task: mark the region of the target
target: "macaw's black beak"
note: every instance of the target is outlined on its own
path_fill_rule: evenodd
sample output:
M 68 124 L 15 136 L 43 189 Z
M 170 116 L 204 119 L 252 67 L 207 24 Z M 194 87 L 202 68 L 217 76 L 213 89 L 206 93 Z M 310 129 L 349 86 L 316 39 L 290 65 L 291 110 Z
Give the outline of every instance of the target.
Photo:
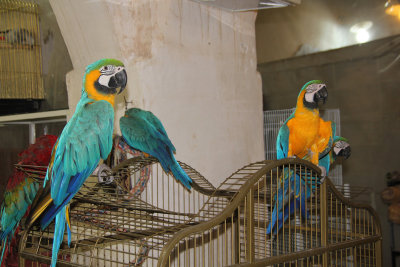
M 348 159 L 350 157 L 351 153 L 351 148 L 352 147 L 348 146 L 347 147 L 341 150 L 340 151 L 338 154 L 339 157 L 344 157 L 342 158 Z
M 118 83 L 120 87 L 120 92 L 119 90 L 118 94 L 122 93 L 126 87 L 127 83 L 127 74 L 125 70 L 125 69 L 119 72 L 115 75 L 117 82 Z
M 322 88 L 317 91 L 314 95 L 314 102 L 316 103 L 323 102 L 324 105 L 326 101 L 328 96 L 328 91 L 326 87 L 327 86 L 323 86 Z
M 117 93 L 119 94 L 125 89 L 127 82 L 127 74 L 125 70 L 125 68 L 117 73 L 112 77 L 110 79 L 109 83 L 109 87 L 114 88 L 120 88 L 119 92 Z

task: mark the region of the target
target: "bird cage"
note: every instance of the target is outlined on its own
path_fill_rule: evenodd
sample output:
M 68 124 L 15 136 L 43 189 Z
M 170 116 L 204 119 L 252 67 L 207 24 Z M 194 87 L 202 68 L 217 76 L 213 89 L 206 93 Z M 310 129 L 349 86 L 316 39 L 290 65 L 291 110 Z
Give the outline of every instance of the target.
M 72 241 L 70 247 L 65 241 L 61 246 L 57 266 L 137 266 L 141 262 L 145 262 L 147 266 L 153 266 L 157 259 L 164 243 L 196 214 L 211 194 L 215 191 L 215 187 L 196 171 L 189 166 L 180 162 L 181 166 L 193 181 L 192 190 L 188 190 L 171 175 L 165 173 L 156 159 L 152 158 L 135 157 L 124 161 L 109 171 L 107 179 L 90 176 L 76 195 L 70 205 L 70 214 L 72 229 Z M 54 228 L 54 223 L 42 232 L 38 226 L 31 227 L 20 240 L 20 266 L 36 266 L 37 262 L 46 264 L 50 263 Z M 136 184 L 141 184 L 145 179 L 144 186 L 134 194 L 127 185 L 132 181 Z M 98 182 L 102 179 L 108 182 Z
M 235 172 L 216 189 L 206 179 L 188 165 L 181 163 L 183 168 L 193 180 L 193 189 L 188 191 L 170 175 L 165 174 L 156 159 L 136 157 L 125 161 L 113 168 L 109 174 L 115 181 L 107 185 L 99 184 L 97 177 L 90 177 L 71 203 L 72 242 L 68 247 L 66 234 L 59 253 L 58 266 L 264 266 L 271 265 L 281 266 L 285 264 L 303 266 L 381 266 L 381 233 L 379 221 L 373 209 L 366 205 L 354 203 L 340 194 L 328 179 L 321 185 L 314 186 L 320 171 L 318 167 L 307 161 L 296 159 L 287 159 L 261 162 L 250 164 Z M 50 263 L 54 228 L 53 224 L 43 231 L 36 225 L 24 232 L 20 242 L 20 266 L 39 266 Z M 297 196 L 288 189 L 288 197 L 281 200 L 274 198 L 278 191 L 279 182 L 285 172 L 296 174 L 301 181 L 302 190 L 309 190 L 304 209 L 288 210 L 287 219 L 280 230 L 272 234 L 266 233 L 275 206 L 284 205 Z M 125 182 L 128 177 L 138 181 L 146 168 L 150 168 L 150 179 L 140 196 L 130 194 L 125 188 Z M 307 216 L 301 213 L 306 210 Z
M 44 94 L 42 76 L 42 63 L 40 39 L 38 5 L 32 2 L 17 0 L 0 0 L 0 99 L 44 99 Z
M 259 162 L 243 167 L 221 184 L 192 221 L 197 223 L 178 232 L 166 243 L 161 253 L 157 266 L 325 266 L 381 266 L 381 232 L 379 220 L 374 210 L 368 205 L 354 203 L 344 197 L 327 178 L 322 185 L 312 188 L 305 185 L 315 184 L 313 180 L 319 177 L 320 171 L 318 167 L 306 161 L 298 159 L 284 159 L 280 160 Z M 296 178 L 303 181 L 301 190 L 310 190 L 309 195 L 305 200 L 305 206 L 291 210 L 289 203 L 299 197 L 288 189 L 288 196 L 279 201 L 275 196 L 278 192 L 278 184 L 284 172 L 297 174 Z M 287 217 L 282 228 L 278 231 L 267 234 L 267 228 L 273 217 L 272 209 L 276 206 L 288 207 L 287 214 L 283 208 L 283 217 Z
M 264 142 L 265 160 L 275 160 L 277 156 L 276 151 L 276 141 L 278 133 L 280 128 L 290 115 L 294 112 L 295 108 L 290 109 L 274 110 L 264 111 Z M 327 121 L 333 121 L 336 125 L 336 135 L 340 136 L 340 109 L 327 109 L 321 111 L 322 118 Z M 334 164 L 331 168 L 329 172 L 329 177 L 335 185 L 342 185 L 343 181 L 342 174 L 342 166 L 339 164 Z

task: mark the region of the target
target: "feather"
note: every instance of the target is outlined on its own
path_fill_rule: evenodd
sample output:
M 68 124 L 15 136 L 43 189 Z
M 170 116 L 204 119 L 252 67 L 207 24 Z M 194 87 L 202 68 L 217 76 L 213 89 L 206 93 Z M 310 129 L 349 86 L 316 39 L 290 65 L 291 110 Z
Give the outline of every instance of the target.
M 4 195 L 4 200 L 1 206 L 1 221 L 0 219 L 1 229 L 0 239 L 3 247 L 2 254 L 0 262 L 8 264 L 7 260 L 8 254 L 13 253 L 14 250 L 11 246 L 15 246 L 15 232 L 19 225 L 21 220 L 27 212 L 39 188 L 39 183 L 35 180 L 27 177 L 25 173 L 21 171 L 15 170 L 8 182 L 6 191 Z M 49 164 L 52 148 L 57 139 L 57 136 L 45 135 L 36 139 L 35 143 L 31 145 L 25 150 L 19 154 L 19 160 L 18 164 L 29 165 L 37 165 L 41 166 Z
M 44 187 L 40 194 L 36 196 L 34 200 L 35 206 L 30 216 L 27 220 L 27 225 L 31 225 L 39 219 L 42 229 L 46 228 L 54 218 L 56 222 L 51 266 L 56 265 L 58 251 L 64 235 L 66 216 L 66 206 L 72 198 L 78 191 L 89 175 L 93 172 L 101 158 L 106 158 L 111 150 L 114 119 L 114 98 L 118 88 L 122 91 L 126 84 L 126 74 L 122 62 L 112 59 L 102 59 L 88 66 L 83 80 L 82 95 L 76 107 L 75 112 L 63 130 L 52 153 L 52 159 L 46 174 Z M 101 75 L 110 75 L 99 72 L 100 68 L 109 64 L 118 66 L 122 68 L 113 68 L 119 72 L 111 75 L 120 74 L 114 78 L 114 84 L 101 84 L 101 90 L 94 85 Z M 70 227 L 68 227 L 69 239 L 70 243 Z
M 56 216 L 55 221 L 55 228 L 53 242 L 52 252 L 52 256 L 51 267 L 56 267 L 57 258 L 59 249 L 61 244 L 63 240 L 64 233 L 66 220 L 65 218 L 66 212 L 66 207 L 64 206 L 61 210 Z
M 192 180 L 179 165 L 174 156 L 175 148 L 171 142 L 161 122 L 153 113 L 136 108 L 133 108 L 126 111 L 125 116 L 120 118 L 120 127 L 123 138 L 129 146 L 133 148 L 149 154 L 154 157 L 157 158 L 165 172 L 168 173 L 172 172 L 175 178 L 189 189 L 191 188 Z

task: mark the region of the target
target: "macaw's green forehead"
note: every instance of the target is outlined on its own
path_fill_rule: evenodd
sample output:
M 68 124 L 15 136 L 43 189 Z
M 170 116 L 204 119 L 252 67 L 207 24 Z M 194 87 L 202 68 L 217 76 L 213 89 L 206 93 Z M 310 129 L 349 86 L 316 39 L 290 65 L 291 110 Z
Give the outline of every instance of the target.
M 124 66 L 124 65 L 121 61 L 114 59 L 101 59 L 87 66 L 86 71 L 86 73 L 91 72 L 89 71 L 97 70 L 104 66 L 110 65 L 119 66 Z
M 300 96 L 302 91 L 303 91 L 311 84 L 323 84 L 324 82 L 320 80 L 312 80 L 308 82 L 302 87 L 302 89 L 300 91 L 299 96 Z
M 302 90 L 306 89 L 309 85 L 314 84 L 323 84 L 324 82 L 320 80 L 312 80 L 308 82 L 302 87 L 301 91 Z
M 335 136 L 334 140 L 333 141 L 333 142 L 344 141 L 344 142 L 348 142 L 348 139 L 345 138 L 340 136 Z

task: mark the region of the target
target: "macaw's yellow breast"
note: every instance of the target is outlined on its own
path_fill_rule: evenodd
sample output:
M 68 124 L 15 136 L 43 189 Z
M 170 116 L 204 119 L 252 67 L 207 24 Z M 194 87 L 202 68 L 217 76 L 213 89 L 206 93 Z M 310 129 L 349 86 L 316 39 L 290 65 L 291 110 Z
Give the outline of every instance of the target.
M 115 96 L 112 94 L 105 94 L 99 93 L 96 89 L 94 85 L 96 81 L 97 81 L 101 74 L 99 70 L 94 70 L 86 74 L 85 81 L 85 89 L 87 93 L 89 98 L 95 100 L 95 101 L 104 100 L 108 102 L 114 107 Z
M 301 158 L 305 157 L 310 151 L 313 144 L 315 144 L 318 139 L 319 133 L 319 114 L 311 111 L 305 110 L 303 112 L 297 113 L 297 109 L 294 117 L 288 121 L 287 125 L 289 129 L 289 144 L 291 148 L 292 155 L 288 155 L 290 156 L 294 155 Z
M 317 143 L 318 151 L 319 153 L 323 152 L 328 145 L 330 139 L 333 138 L 332 134 L 332 130 L 331 121 L 324 121 L 324 120 L 320 118 L 319 127 L 319 137 Z

